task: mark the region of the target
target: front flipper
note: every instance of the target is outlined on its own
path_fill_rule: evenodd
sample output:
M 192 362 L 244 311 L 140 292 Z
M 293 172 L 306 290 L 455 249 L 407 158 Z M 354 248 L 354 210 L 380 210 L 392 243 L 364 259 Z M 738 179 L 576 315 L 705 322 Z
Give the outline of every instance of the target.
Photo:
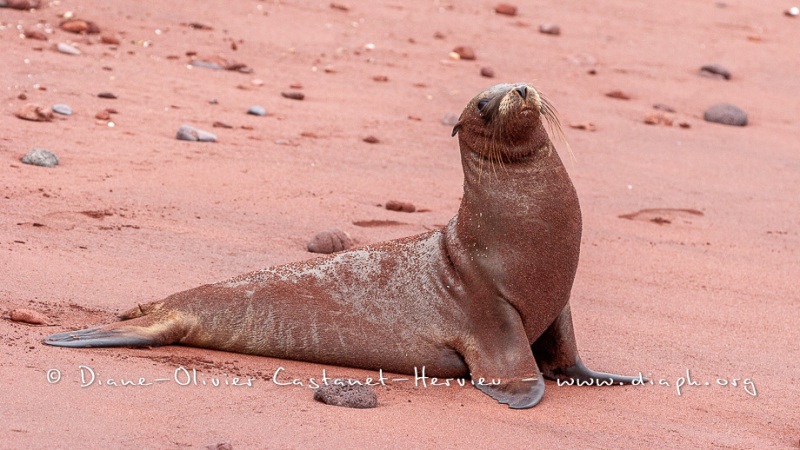
M 497 305 L 492 308 L 492 317 L 484 317 L 480 321 L 482 328 L 473 332 L 468 338 L 468 342 L 464 349 L 459 349 L 469 368 L 475 387 L 499 402 L 513 409 L 530 408 L 538 404 L 544 394 L 545 385 L 530 348 L 521 318 L 516 310 L 505 301 L 499 300 Z
M 593 371 L 584 366 L 578 354 L 569 304 L 567 304 L 560 314 L 542 335 L 530 346 L 536 360 L 540 365 L 544 377 L 553 380 L 590 382 L 594 385 L 642 384 L 648 380 L 640 375 L 633 377 Z

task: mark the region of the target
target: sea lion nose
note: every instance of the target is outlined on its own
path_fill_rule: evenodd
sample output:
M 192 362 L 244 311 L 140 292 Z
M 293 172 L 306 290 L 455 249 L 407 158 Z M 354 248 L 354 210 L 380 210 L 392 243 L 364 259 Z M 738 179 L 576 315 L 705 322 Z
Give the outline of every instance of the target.
M 524 99 L 526 99 L 527 95 L 527 87 L 525 86 L 522 86 L 515 88 L 515 91 Z

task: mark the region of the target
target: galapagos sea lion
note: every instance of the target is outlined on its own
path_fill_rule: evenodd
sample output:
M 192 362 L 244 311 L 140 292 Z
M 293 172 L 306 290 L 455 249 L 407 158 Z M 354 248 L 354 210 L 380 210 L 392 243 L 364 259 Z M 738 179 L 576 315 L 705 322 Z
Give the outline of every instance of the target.
M 483 392 L 514 409 L 536 406 L 544 394 L 544 377 L 552 379 L 608 380 L 619 385 L 641 379 L 591 371 L 583 365 L 577 351 L 569 305 L 570 293 L 578 264 L 582 225 L 577 193 L 546 131 L 545 122 L 560 130 L 553 108 L 531 84 L 519 83 L 494 85 L 474 97 L 465 108 L 452 132 L 458 135 L 465 179 L 463 197 L 458 213 L 445 227 L 428 233 L 244 274 L 226 281 L 194 288 L 127 311 L 116 324 L 48 336 L 46 344 L 69 347 L 151 346 L 175 344 L 407 374 L 423 367 L 429 376 L 500 380 L 498 385 L 474 383 Z

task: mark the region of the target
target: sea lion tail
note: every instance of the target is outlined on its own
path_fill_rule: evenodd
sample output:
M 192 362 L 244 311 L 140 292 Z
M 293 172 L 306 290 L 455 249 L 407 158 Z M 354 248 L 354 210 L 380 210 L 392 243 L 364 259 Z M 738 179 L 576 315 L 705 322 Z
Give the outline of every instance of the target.
M 187 322 L 180 313 L 172 312 L 168 314 L 145 316 L 108 325 L 68 332 L 57 333 L 45 338 L 44 343 L 52 346 L 69 347 L 144 347 L 169 345 L 180 341 L 188 332 Z

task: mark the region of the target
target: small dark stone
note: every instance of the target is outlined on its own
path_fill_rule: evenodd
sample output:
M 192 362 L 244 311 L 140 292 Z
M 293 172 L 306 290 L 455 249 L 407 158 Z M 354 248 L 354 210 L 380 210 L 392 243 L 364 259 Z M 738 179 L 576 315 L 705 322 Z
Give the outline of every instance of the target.
M 701 67 L 700 71 L 700 75 L 705 77 L 729 80 L 731 78 L 731 74 L 729 70 L 721 65 L 715 64 L 709 64 Z
M 495 74 L 494 70 L 490 67 L 482 67 L 480 71 L 480 75 L 484 77 L 490 78 L 494 78 Z
M 212 125 L 213 127 L 218 128 L 232 129 L 234 127 L 233 126 L 223 122 L 219 121 L 215 121 Z
M 316 253 L 328 254 L 340 251 L 346 250 L 352 247 L 352 242 L 349 235 L 345 232 L 335 228 L 331 228 L 318 233 L 307 243 L 307 249 L 309 252 Z
M 361 384 L 357 380 L 339 379 L 334 379 L 329 384 L 319 387 L 314 394 L 314 399 L 328 405 L 355 408 L 373 408 L 377 406 L 377 397 L 371 387 Z
M 288 91 L 286 92 L 282 92 L 281 95 L 286 98 L 296 100 L 303 100 L 305 97 L 304 93 L 296 91 Z
M 176 137 L 179 140 L 191 141 L 208 142 L 215 142 L 217 139 L 216 135 L 205 131 L 194 128 L 188 125 L 182 125 L 177 132 Z
M 707 109 L 704 114 L 704 121 L 736 126 L 745 126 L 748 121 L 747 113 L 734 105 L 726 103 L 719 103 Z
M 670 113 L 675 113 L 676 111 L 675 109 L 665 104 L 659 103 L 655 103 L 652 107 L 657 110 Z
M 560 35 L 560 27 L 557 25 L 549 23 L 545 23 L 545 24 L 540 25 L 539 29 L 540 33 L 551 35 Z
M 380 141 L 377 137 L 371 135 L 364 137 L 362 140 L 367 143 L 371 144 L 375 144 L 380 142 Z
M 114 94 L 110 92 L 102 92 L 98 94 L 99 99 L 100 98 L 109 99 L 117 99 L 117 96 Z
M 27 164 L 51 168 L 56 166 L 59 162 L 55 154 L 45 149 L 31 149 L 21 160 L 21 162 Z
M 266 109 L 258 105 L 253 105 L 255 106 L 252 106 L 248 109 L 247 114 L 259 116 L 264 116 L 267 114 Z
M 465 60 L 476 60 L 476 54 L 473 48 L 466 46 L 459 46 L 455 48 L 454 47 L 453 52 L 459 56 L 460 59 Z
M 393 200 L 391 200 L 386 203 L 385 207 L 387 210 L 412 213 L 416 211 L 416 207 L 412 203 Z

